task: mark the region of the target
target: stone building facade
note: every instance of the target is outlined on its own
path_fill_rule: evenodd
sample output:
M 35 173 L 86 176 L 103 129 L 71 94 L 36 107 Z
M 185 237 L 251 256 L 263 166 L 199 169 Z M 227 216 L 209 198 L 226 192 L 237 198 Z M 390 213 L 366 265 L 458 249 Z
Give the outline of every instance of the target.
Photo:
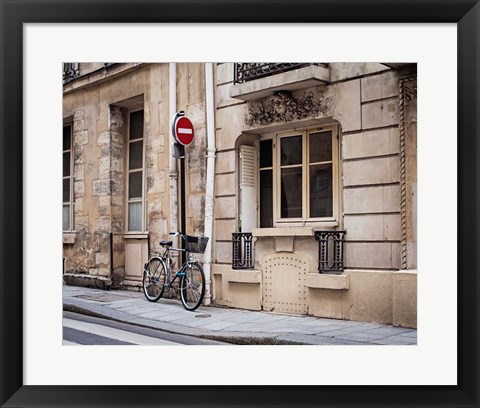
M 70 284 L 139 288 L 142 276 L 142 266 L 150 252 L 159 252 L 158 241 L 168 238 L 168 232 L 183 229 L 190 235 L 208 235 L 211 239 L 203 258 L 207 282 L 206 302 L 236 308 L 303 314 L 416 327 L 417 276 L 416 245 L 416 64 L 356 63 L 276 64 L 243 63 L 203 64 L 69 64 L 64 65 L 63 105 L 64 141 L 63 196 L 65 281 Z M 177 111 L 184 111 L 195 127 L 195 141 L 185 149 L 185 183 L 181 184 L 182 161 L 172 157 L 171 119 Z

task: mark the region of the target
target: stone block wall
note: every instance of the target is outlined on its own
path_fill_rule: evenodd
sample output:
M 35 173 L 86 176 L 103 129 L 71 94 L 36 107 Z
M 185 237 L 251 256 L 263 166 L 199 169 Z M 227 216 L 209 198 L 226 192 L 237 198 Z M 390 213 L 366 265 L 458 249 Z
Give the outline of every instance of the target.
M 204 235 L 206 169 L 206 147 L 207 142 L 206 131 L 206 124 L 204 72 L 204 64 L 196 63 L 186 63 L 184 64 L 177 64 L 177 104 L 178 110 L 183 110 L 194 126 L 195 134 L 195 138 L 191 145 L 185 148 L 185 190 L 186 200 L 185 217 L 186 233 L 190 235 Z M 201 260 L 201 254 L 196 257 Z
M 168 70 L 165 64 L 130 68 L 106 81 L 102 77 L 86 85 L 81 79 L 69 83 L 63 99 L 63 115 L 66 121 L 71 120 L 73 124 L 74 168 L 74 239 L 63 245 L 67 272 L 108 278 L 113 284 L 121 284 L 125 271 L 126 163 L 126 150 L 128 114 L 129 109 L 144 108 L 145 180 L 146 230 L 151 232 L 152 238 L 156 241 L 167 232 L 168 208 L 168 193 L 165 186 L 165 174 L 168 170 L 168 152 L 165 148 L 165 135 L 169 133 L 168 106 L 163 101 L 168 100 L 168 87 L 162 86 L 168 83 Z
M 213 262 L 217 264 L 231 264 L 232 248 L 232 233 L 238 231 L 238 147 L 236 143 L 242 131 L 246 103 L 230 97 L 230 89 L 233 84 L 234 74 L 234 63 L 220 63 L 215 65 L 216 91 L 216 113 L 215 117 L 216 129 L 216 139 L 217 159 L 215 169 L 214 236 L 215 244 L 213 248 Z
M 344 129 L 342 122 L 342 147 L 341 145 L 343 184 L 343 225 L 347 232 L 345 249 L 346 253 L 346 264 L 348 268 L 359 269 L 399 270 L 400 266 L 401 217 L 400 212 L 400 147 L 399 124 L 399 82 L 402 72 L 388 70 L 357 79 L 361 90 L 358 105 L 361 110 L 360 128 L 353 130 Z
M 228 268 L 232 260 L 231 233 L 239 230 L 238 145 L 251 144 L 261 134 L 279 132 L 309 125 L 338 122 L 340 126 L 339 144 L 340 156 L 340 216 L 336 228 L 346 230 L 345 256 L 346 274 L 349 278 L 349 288 L 340 290 L 318 287 L 308 289 L 307 303 L 311 315 L 390 323 L 394 321 L 395 310 L 402 310 L 403 318 L 396 321 L 400 325 L 415 326 L 411 317 L 416 314 L 416 308 L 404 306 L 404 302 L 411 304 L 415 275 L 409 275 L 408 284 L 399 285 L 392 274 L 402 268 L 402 236 L 405 232 L 402 226 L 401 157 L 401 135 L 400 80 L 413 72 L 408 69 L 394 70 L 380 63 L 329 63 L 331 83 L 325 85 L 290 91 L 293 101 L 303 101 L 309 93 L 320 103 L 314 116 L 306 116 L 298 123 L 272 120 L 267 99 L 244 101 L 230 97 L 233 84 L 234 63 L 216 64 L 216 124 L 217 156 L 215 181 L 214 270 L 218 270 L 214 282 L 214 296 L 220 296 L 222 305 L 238 297 L 233 292 L 237 286 L 226 283 L 225 276 L 236 273 Z M 293 237 L 293 253 L 307 256 L 309 273 L 317 273 L 318 244 L 312 236 Z M 287 252 L 276 244 L 277 238 L 265 236 L 255 238 L 255 271 L 263 273 L 263 259 L 275 252 L 279 256 Z M 416 107 L 410 102 L 406 127 L 407 137 L 416 133 L 416 117 L 411 119 Z M 410 152 L 408 168 L 414 168 L 416 146 L 411 142 L 407 147 Z M 416 179 L 412 176 L 408 192 L 416 188 Z M 412 235 L 416 225 L 409 223 L 407 235 Z M 412 240 L 406 251 L 413 253 L 416 247 Z M 412 203 L 410 213 L 416 207 Z M 257 116 L 250 114 L 252 108 Z

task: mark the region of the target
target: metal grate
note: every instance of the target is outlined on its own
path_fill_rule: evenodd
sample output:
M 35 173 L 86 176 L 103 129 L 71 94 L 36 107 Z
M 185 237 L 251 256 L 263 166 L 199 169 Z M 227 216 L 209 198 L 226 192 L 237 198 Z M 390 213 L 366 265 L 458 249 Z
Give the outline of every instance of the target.
M 315 231 L 315 238 L 319 243 L 319 267 L 318 269 L 320 273 L 333 272 L 341 273 L 344 269 L 344 239 L 346 232 L 344 231 Z
M 191 253 L 204 253 L 207 245 L 208 243 L 209 238 L 204 236 L 198 237 L 186 235 L 185 237 L 186 243 L 186 251 L 190 252 Z
M 272 75 L 308 66 L 313 65 L 322 66 L 326 66 L 329 64 L 319 63 L 235 63 L 234 73 L 235 73 L 234 83 L 241 83 Z
M 232 247 L 233 251 L 232 260 L 232 269 L 253 269 L 253 237 L 251 233 L 236 232 L 238 233 L 232 233 Z

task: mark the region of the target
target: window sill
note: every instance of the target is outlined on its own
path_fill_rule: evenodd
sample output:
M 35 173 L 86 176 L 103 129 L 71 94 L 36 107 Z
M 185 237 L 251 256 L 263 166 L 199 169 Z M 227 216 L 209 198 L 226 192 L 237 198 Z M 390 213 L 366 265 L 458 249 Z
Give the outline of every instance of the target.
M 72 232 L 63 232 L 63 234 L 62 238 L 63 244 L 74 244 L 76 239 L 76 232 L 74 231 L 70 231 Z
M 349 290 L 349 276 L 347 275 L 319 274 L 321 273 L 307 273 L 305 280 L 305 286 L 314 289 L 320 289 L 343 290 Z
M 149 233 L 125 233 L 124 235 L 124 239 L 147 239 L 149 235 L 147 234 Z
M 324 229 L 335 228 L 339 225 L 337 221 L 332 221 L 330 222 L 325 222 L 320 225 L 316 222 L 314 225 L 298 226 L 284 226 L 269 228 L 254 228 L 252 231 L 252 235 L 255 237 L 282 237 L 313 236 L 315 231 Z

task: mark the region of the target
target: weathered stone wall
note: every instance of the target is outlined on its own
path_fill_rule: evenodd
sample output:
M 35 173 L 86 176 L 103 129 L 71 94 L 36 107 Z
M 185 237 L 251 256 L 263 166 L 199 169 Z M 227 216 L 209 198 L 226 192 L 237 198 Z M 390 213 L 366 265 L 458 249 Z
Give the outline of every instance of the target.
M 206 124 L 204 72 L 204 64 L 196 63 L 191 63 L 187 64 L 177 64 L 177 107 L 179 111 L 183 110 L 194 126 L 195 136 L 194 140 L 191 145 L 185 148 L 185 192 L 186 198 L 185 219 L 186 233 L 190 235 L 204 235 L 206 169 Z
M 151 238 L 156 241 L 167 233 L 168 208 L 168 194 L 165 187 L 165 173 L 168 169 L 168 153 L 165 148 L 165 137 L 169 131 L 168 106 L 164 101 L 168 100 L 168 88 L 161 85 L 168 76 L 167 65 L 148 65 L 128 70 L 108 80 L 100 79 L 88 85 L 83 84 L 76 89 L 74 81 L 68 85 L 68 90 L 64 95 L 64 118 L 71 118 L 73 123 L 74 157 L 75 237 L 72 244 L 64 245 L 67 272 L 81 273 L 108 278 L 118 285 L 123 278 L 125 270 L 125 247 L 126 169 L 127 113 L 130 108 L 144 108 L 144 127 L 145 161 L 147 229 L 152 231 Z

